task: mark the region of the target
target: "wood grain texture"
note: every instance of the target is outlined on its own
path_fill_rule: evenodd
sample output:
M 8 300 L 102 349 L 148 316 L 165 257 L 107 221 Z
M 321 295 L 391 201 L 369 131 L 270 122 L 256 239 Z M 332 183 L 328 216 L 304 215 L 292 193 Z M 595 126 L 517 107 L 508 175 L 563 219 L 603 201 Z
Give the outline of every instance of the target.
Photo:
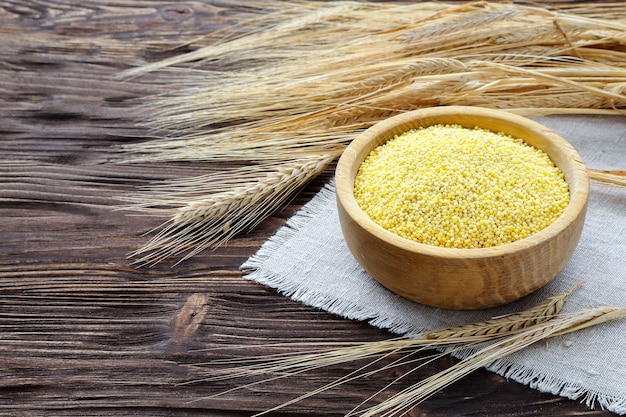
M 135 125 L 135 100 L 167 86 L 167 79 L 157 75 L 140 80 L 115 80 L 118 71 L 194 48 L 194 42 L 215 30 L 246 18 L 251 6 L 234 6 L 226 1 L 138 1 L 108 0 L 83 2 L 7 0 L 0 7 L 0 416 L 83 416 L 96 415 L 137 416 L 244 416 L 267 408 L 346 373 L 349 368 L 312 372 L 295 380 L 281 380 L 208 399 L 202 397 L 235 386 L 231 383 L 179 384 L 201 376 L 202 367 L 188 366 L 215 357 L 242 354 L 229 345 L 305 339 L 374 340 L 390 337 L 386 332 L 298 304 L 264 287 L 245 280 L 237 268 L 331 177 L 330 170 L 306 189 L 292 204 L 263 223 L 257 230 L 213 252 L 205 252 L 174 268 L 164 265 L 139 271 L 131 267 L 125 256 L 146 241 L 141 235 L 159 224 L 162 219 L 137 216 L 114 210 L 120 203 L 117 197 L 151 181 L 195 174 L 210 167 L 189 164 L 149 165 L 113 165 L 118 145 L 145 139 L 146 132 Z M 449 388 L 413 411 L 410 415 L 449 416 L 610 415 L 601 411 L 591 411 L 579 403 L 544 394 L 483 371 Z M 354 383 L 296 405 L 277 415 L 322 416 L 342 414 L 399 373 L 400 369 Z M 445 357 L 420 370 L 415 379 L 449 366 L 455 360 Z M 210 353 L 200 349 L 223 347 Z

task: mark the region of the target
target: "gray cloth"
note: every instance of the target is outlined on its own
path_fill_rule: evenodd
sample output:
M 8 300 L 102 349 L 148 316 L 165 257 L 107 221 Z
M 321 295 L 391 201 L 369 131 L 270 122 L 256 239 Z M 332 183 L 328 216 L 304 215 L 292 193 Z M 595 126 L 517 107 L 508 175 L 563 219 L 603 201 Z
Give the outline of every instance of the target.
M 449 311 L 423 306 L 406 300 L 385 289 L 363 271 L 353 258 L 344 243 L 338 220 L 332 181 L 242 266 L 242 270 L 250 272 L 248 278 L 273 288 L 293 299 L 350 319 L 362 320 L 397 333 L 412 333 L 483 320 L 506 313 L 519 311 L 542 301 L 549 296 L 568 290 L 581 280 L 586 282 L 566 303 L 563 314 L 601 305 L 621 307 L 626 305 L 626 188 L 592 182 L 588 212 L 581 240 L 572 258 L 563 271 L 547 286 L 521 300 L 499 308 L 477 311 Z M 543 391 L 582 401 L 591 407 L 598 405 L 618 414 L 626 414 L 626 319 L 551 339 L 548 344 L 537 344 L 493 364 L 487 368 L 511 379 Z M 604 169 L 626 169 L 626 118 L 615 116 L 551 116 L 534 118 L 563 136 L 578 149 L 589 168 Z

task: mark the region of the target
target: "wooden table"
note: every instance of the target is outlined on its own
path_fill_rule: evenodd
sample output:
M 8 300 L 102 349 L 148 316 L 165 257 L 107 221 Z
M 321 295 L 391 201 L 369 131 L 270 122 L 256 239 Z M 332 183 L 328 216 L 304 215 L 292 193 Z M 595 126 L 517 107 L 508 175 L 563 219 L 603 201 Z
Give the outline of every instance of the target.
M 125 255 L 145 242 L 144 234 L 163 220 L 113 210 L 120 204 L 119 197 L 152 180 L 194 175 L 205 168 L 194 164 L 142 165 L 112 164 L 118 145 L 139 140 L 147 133 L 136 125 L 135 99 L 159 91 L 159 85 L 114 78 L 122 69 L 193 49 L 193 40 L 246 16 L 246 8 L 229 5 L 229 1 L 136 1 L 108 0 L 84 2 L 8 0 L 0 6 L 0 414 L 15 416 L 83 416 L 87 415 L 146 416 L 242 416 L 266 409 L 349 372 L 350 367 L 322 370 L 203 399 L 210 394 L 236 386 L 234 382 L 179 384 L 198 377 L 202 368 L 186 366 L 212 357 L 242 354 L 228 346 L 234 344 L 255 344 L 294 340 L 321 339 L 344 341 L 390 338 L 387 332 L 301 305 L 244 278 L 237 268 L 333 175 L 331 170 L 313 183 L 285 209 L 261 224 L 257 230 L 213 252 L 207 251 L 175 267 L 165 264 L 139 271 L 131 266 Z M 592 411 L 575 401 L 541 393 L 482 370 L 438 394 L 410 413 L 416 416 L 449 416 L 610 415 L 602 411 Z M 403 369 L 359 381 L 291 406 L 278 415 L 326 416 L 344 414 Z M 413 379 L 424 377 L 455 362 L 446 356 L 417 372 Z M 198 350 L 222 347 L 217 353 Z

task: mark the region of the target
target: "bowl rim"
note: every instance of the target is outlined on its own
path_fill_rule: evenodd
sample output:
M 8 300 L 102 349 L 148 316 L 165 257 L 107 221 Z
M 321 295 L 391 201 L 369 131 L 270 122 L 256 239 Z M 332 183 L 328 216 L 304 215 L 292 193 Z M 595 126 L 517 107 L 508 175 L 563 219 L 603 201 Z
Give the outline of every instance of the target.
M 441 106 L 410 111 L 396 115 L 375 124 L 358 135 L 347 147 L 342 154 L 336 166 L 335 179 L 336 198 L 349 217 L 362 228 L 381 239 L 405 251 L 442 258 L 459 258 L 472 259 L 501 256 L 525 250 L 552 238 L 566 230 L 576 217 L 586 210 L 589 191 L 589 177 L 582 158 L 570 143 L 547 127 L 533 120 L 507 111 L 473 106 Z M 499 245 L 482 248 L 448 248 L 416 242 L 392 233 L 373 221 L 359 206 L 353 193 L 354 179 L 350 174 L 354 163 L 362 164 L 362 160 L 356 161 L 357 152 L 391 130 L 405 124 L 433 117 L 452 116 L 460 113 L 481 117 L 497 118 L 532 131 L 566 151 L 566 163 L 572 165 L 574 174 L 567 182 L 570 188 L 570 201 L 561 215 L 552 223 L 543 229 L 522 239 Z M 571 192 L 572 184 L 576 180 L 576 193 Z M 407 130 L 421 125 L 417 124 Z M 392 134 L 387 141 L 393 138 Z M 437 123 L 424 125 L 429 126 Z

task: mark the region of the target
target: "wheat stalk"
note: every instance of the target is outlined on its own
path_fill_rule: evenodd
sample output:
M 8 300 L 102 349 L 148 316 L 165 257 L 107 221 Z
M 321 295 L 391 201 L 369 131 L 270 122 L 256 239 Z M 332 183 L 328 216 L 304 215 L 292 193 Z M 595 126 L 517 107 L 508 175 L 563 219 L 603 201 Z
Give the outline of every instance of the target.
M 307 182 L 311 175 L 316 174 L 323 170 L 334 157 L 329 155 L 315 155 L 308 158 L 299 160 L 279 167 L 276 171 L 269 174 L 255 183 L 212 195 L 204 199 L 190 202 L 177 210 L 173 218 L 174 223 L 183 223 L 187 224 L 225 218 L 229 213 L 235 212 L 243 207 L 254 207 L 260 205 L 266 200 L 271 200 L 276 190 L 289 189 L 294 187 L 299 188 L 302 184 Z
M 412 370 L 400 376 L 351 411 L 348 415 L 375 416 L 389 416 L 406 412 L 435 393 L 448 386 L 474 371 L 544 339 L 577 331 L 626 316 L 626 308 L 602 307 L 585 310 L 572 314 L 558 316 L 564 302 L 581 283 L 567 292 L 558 294 L 527 310 L 499 317 L 483 322 L 437 330 L 413 337 L 403 337 L 375 342 L 357 343 L 351 346 L 328 350 L 319 348 L 325 343 L 308 343 L 267 345 L 263 347 L 292 347 L 297 346 L 315 347 L 314 350 L 299 354 L 281 354 L 247 358 L 217 360 L 195 366 L 218 365 L 232 366 L 226 370 L 187 383 L 214 381 L 236 378 L 249 378 L 257 375 L 270 374 L 267 378 L 248 383 L 211 396 L 202 398 L 197 401 L 282 378 L 293 376 L 315 369 L 368 358 L 373 359 L 337 380 L 255 415 L 262 415 L 279 410 L 297 402 L 348 382 L 365 377 L 399 366 L 413 366 Z M 403 390 L 378 405 L 359 411 L 360 407 L 379 393 L 425 364 L 451 352 L 475 347 L 476 350 L 458 363 Z M 423 350 L 435 346 L 451 346 L 444 352 L 414 359 L 410 357 Z M 400 358 L 386 364 L 380 361 L 403 352 Z
M 458 363 L 405 389 L 379 404 L 358 413 L 354 412 L 347 415 L 358 415 L 364 417 L 397 415 L 405 412 L 417 405 L 437 392 L 482 367 L 487 366 L 495 361 L 520 350 L 546 338 L 565 334 L 626 316 L 626 308 L 604 307 L 598 307 L 562 317 L 558 317 L 550 321 L 529 327 L 522 332 L 492 343 Z
M 152 265 L 172 256 L 187 252 L 179 262 L 188 258 L 209 247 L 218 245 L 248 228 L 253 228 L 261 221 L 328 166 L 336 154 L 323 154 L 300 158 L 269 171 L 255 181 L 245 183 L 235 188 L 213 194 L 204 198 L 194 198 L 175 210 L 172 219 L 162 225 L 162 229 L 143 247 L 131 254 L 137 265 Z M 172 196 L 168 195 L 162 200 L 154 199 L 149 204 L 159 207 L 165 205 L 172 204 Z M 149 210 L 148 203 L 140 199 L 129 209 Z M 183 188 L 182 194 L 187 191 Z
M 550 297 L 543 302 L 520 312 L 499 316 L 487 321 L 446 328 L 412 336 L 407 336 L 372 342 L 357 342 L 334 349 L 335 344 L 308 342 L 303 344 L 283 343 L 276 345 L 252 346 L 256 348 L 263 347 L 308 347 L 306 352 L 217 360 L 205 363 L 199 363 L 194 366 L 230 366 L 222 372 L 211 371 L 207 376 L 187 382 L 192 383 L 216 381 L 239 378 L 248 378 L 258 375 L 277 374 L 267 378 L 233 388 L 215 395 L 221 395 L 240 389 L 282 378 L 294 376 L 307 371 L 370 358 L 371 361 L 338 380 L 295 398 L 272 409 L 274 411 L 350 381 L 377 373 L 392 367 L 420 362 L 424 364 L 453 350 L 453 348 L 444 353 L 416 360 L 407 361 L 407 357 L 423 350 L 439 346 L 470 346 L 477 343 L 492 341 L 518 333 L 530 327 L 549 321 L 559 314 L 567 298 L 582 285 L 582 281 L 568 291 Z M 399 352 L 407 352 L 406 356 L 390 364 L 369 370 L 382 360 Z

